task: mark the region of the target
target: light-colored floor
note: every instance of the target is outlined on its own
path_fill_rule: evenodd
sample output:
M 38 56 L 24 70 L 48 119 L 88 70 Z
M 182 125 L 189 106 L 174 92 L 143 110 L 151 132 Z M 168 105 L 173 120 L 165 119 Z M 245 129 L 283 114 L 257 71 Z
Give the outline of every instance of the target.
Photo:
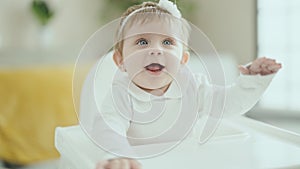
M 57 169 L 58 165 L 58 162 L 60 161 L 56 160 L 53 160 L 49 161 L 43 162 L 36 164 L 35 164 L 28 166 L 20 168 L 21 169 Z M 5 168 L 4 168 L 0 163 L 0 169 L 7 169 Z
M 24 167 L 21 169 L 57 169 L 58 165 L 58 162 L 60 161 L 56 160 L 54 161 L 49 161 L 37 164 L 32 165 L 30 166 Z

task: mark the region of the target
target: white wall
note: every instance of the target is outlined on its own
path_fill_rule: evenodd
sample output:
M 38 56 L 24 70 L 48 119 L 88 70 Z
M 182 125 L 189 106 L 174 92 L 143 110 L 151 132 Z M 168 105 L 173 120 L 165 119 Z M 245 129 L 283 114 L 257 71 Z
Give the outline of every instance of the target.
M 0 48 L 4 49 L 9 48 L 24 48 L 28 49 L 47 48 L 55 48 L 63 46 L 81 46 L 93 32 L 97 30 L 100 24 L 101 4 L 101 0 L 91 0 L 87 1 L 79 0 L 46 0 L 51 8 L 54 9 L 54 16 L 47 25 L 46 27 L 39 24 L 31 11 L 31 4 L 32 0 L 0 0 Z
M 51 7 L 55 9 L 55 15 L 48 25 L 46 29 L 41 27 L 33 16 L 30 10 L 30 4 L 32 0 L 0 0 L 0 49 L 13 48 L 25 48 L 34 49 L 47 47 L 53 48 L 69 46 L 78 52 L 80 48 L 90 35 L 100 27 L 100 23 L 101 15 L 106 15 L 101 12 L 101 0 L 91 0 L 87 1 L 81 0 L 47 0 Z M 197 5 L 197 10 L 194 23 L 208 36 L 220 53 L 226 53 L 226 55 L 232 55 L 237 62 L 241 64 L 246 63 L 254 58 L 256 54 L 256 13 L 255 0 L 185 0 L 188 1 L 194 1 Z
M 202 31 L 204 31 L 220 53 L 226 53 L 232 55 L 237 61 L 237 63 L 242 64 L 246 63 L 250 61 L 256 57 L 256 0 L 193 0 L 198 3 L 198 7 L 197 16 L 195 23 Z

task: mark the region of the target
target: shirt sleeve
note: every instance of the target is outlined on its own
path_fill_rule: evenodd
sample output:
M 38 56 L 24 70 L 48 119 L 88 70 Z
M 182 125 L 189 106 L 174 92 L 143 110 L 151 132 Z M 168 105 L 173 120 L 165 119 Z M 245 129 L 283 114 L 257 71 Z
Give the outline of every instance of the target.
M 209 116 L 218 118 L 223 116 L 224 117 L 228 117 L 240 114 L 243 114 L 250 110 L 258 101 L 266 89 L 273 78 L 275 74 L 263 76 L 261 75 L 241 75 L 237 78 L 236 82 L 230 85 L 226 86 L 215 85 L 210 83 L 204 75 L 196 75 L 196 80 L 198 83 L 198 95 L 199 111 L 200 115 L 208 114 Z
M 93 123 L 92 136 L 95 141 L 105 150 L 117 156 L 122 157 L 127 157 L 132 158 L 135 154 L 131 146 L 128 141 L 127 136 L 127 132 L 129 128 L 130 124 L 130 104 L 126 102 L 126 99 L 123 99 L 122 93 L 125 93 L 116 91 L 117 97 L 109 92 L 102 105 L 100 108 L 99 113 L 97 114 Z

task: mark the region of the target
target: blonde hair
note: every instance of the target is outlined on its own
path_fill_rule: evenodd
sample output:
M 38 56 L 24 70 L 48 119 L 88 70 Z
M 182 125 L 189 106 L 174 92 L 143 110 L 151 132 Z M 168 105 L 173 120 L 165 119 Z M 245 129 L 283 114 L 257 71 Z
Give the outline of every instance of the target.
M 167 15 L 172 16 L 172 15 L 168 10 L 161 7 L 156 3 L 154 2 L 149 1 L 141 4 L 132 6 L 127 9 L 123 14 L 121 17 L 120 23 L 117 29 L 115 40 L 114 50 L 118 50 L 121 54 L 123 50 L 124 32 L 125 28 L 132 26 L 134 22 L 140 22 L 140 25 L 141 24 L 145 23 L 154 19 L 154 17 L 159 17 L 163 15 Z M 190 27 L 188 23 L 183 19 L 181 18 L 176 19 L 180 21 L 183 37 L 183 41 L 187 43 L 189 38 L 190 31 Z M 157 15 L 149 15 L 149 13 L 152 13 Z M 139 14 L 140 15 L 135 15 L 135 14 Z M 171 20 L 169 16 L 169 20 Z

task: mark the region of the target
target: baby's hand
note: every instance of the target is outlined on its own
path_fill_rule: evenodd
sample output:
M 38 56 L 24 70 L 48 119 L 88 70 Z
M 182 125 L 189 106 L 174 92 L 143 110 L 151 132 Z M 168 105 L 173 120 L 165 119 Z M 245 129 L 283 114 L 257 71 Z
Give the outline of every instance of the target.
M 268 75 L 274 73 L 275 73 L 280 69 L 282 68 L 281 63 L 276 63 L 276 60 L 267 58 L 266 57 L 262 57 L 255 60 L 251 63 L 252 64 L 245 67 L 246 66 L 239 66 L 239 69 L 242 74 L 249 75 L 257 75 L 255 74 Z
M 97 165 L 96 169 L 142 169 L 140 163 L 133 159 L 123 158 L 115 158 L 117 159 L 112 159 L 99 162 Z

